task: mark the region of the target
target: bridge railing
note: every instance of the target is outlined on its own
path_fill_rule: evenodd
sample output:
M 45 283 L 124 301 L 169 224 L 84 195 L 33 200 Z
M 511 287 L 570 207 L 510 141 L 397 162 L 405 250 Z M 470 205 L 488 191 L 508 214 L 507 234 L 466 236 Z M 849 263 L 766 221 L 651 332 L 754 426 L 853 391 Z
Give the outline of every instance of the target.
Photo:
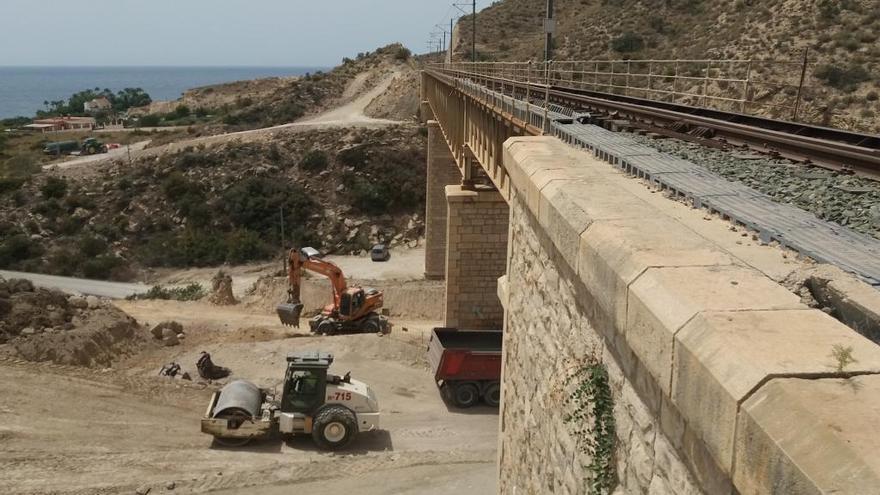
M 856 117 L 838 102 L 840 94 L 821 82 L 822 66 L 807 60 L 659 60 L 599 60 L 532 62 L 458 62 L 432 65 L 435 70 L 478 78 L 502 79 L 506 81 L 563 87 L 597 93 L 611 94 L 786 120 L 860 130 L 872 130 L 877 124 L 870 118 Z

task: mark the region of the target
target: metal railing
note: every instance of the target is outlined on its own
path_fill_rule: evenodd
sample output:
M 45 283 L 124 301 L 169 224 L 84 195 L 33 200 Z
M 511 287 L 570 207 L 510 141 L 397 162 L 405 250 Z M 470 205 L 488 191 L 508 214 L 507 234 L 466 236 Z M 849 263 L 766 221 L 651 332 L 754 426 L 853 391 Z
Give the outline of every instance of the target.
M 605 94 L 610 94 L 798 122 L 876 132 L 876 123 L 834 109 L 833 101 L 838 94 L 820 82 L 816 76 L 817 64 L 804 59 L 800 61 L 760 60 L 605 60 L 530 62 L 463 62 L 436 64 L 430 68 L 443 72 L 465 74 L 522 83 L 543 84 Z

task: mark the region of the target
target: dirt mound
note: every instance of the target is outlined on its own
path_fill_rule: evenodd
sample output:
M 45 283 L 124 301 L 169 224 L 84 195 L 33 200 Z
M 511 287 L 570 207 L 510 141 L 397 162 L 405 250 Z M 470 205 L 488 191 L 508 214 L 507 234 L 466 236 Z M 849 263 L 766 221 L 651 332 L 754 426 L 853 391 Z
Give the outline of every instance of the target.
M 233 281 L 232 277 L 221 270 L 212 278 L 212 292 L 208 299 L 212 304 L 225 306 L 237 304 L 238 303 L 233 294 Z
M 425 281 L 353 280 L 349 280 L 350 286 L 376 287 L 384 292 L 384 309 L 388 311 L 392 317 L 398 317 L 433 320 L 442 319 L 445 311 L 445 288 L 442 282 Z M 243 301 L 248 309 L 274 312 L 276 305 L 287 299 L 287 280 L 283 277 L 262 276 L 255 284 Z M 303 316 L 316 315 L 330 300 L 332 292 L 328 281 L 320 279 L 303 279 L 301 289 L 301 299 L 304 305 Z
M 88 297 L 70 296 L 58 291 L 39 288 L 24 280 L 5 280 L 0 277 L 0 353 L 11 354 L 32 361 L 49 361 L 59 364 L 89 366 L 108 366 L 117 358 L 134 352 L 145 341 L 135 320 L 120 310 L 105 304 L 93 296 Z

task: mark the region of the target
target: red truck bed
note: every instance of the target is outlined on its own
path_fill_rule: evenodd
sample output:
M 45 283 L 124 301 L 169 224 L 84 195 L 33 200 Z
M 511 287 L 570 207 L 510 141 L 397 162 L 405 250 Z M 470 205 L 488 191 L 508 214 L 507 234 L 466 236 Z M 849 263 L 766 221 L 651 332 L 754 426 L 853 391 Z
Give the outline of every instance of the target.
M 458 381 L 467 380 L 477 381 L 488 380 L 500 380 L 501 371 L 502 331 L 471 331 L 446 328 L 434 328 L 428 348 L 428 358 L 435 378 L 438 382 L 452 380 Z

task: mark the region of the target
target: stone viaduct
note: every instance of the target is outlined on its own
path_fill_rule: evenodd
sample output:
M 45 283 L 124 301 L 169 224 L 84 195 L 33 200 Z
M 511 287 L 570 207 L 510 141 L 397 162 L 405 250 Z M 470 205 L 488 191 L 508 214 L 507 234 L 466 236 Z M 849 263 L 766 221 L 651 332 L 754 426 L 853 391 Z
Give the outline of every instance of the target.
M 709 218 L 705 212 L 667 198 L 588 153 L 547 134 L 549 110 L 514 100 L 502 88 L 477 88 L 465 75 L 431 68 L 422 73 L 421 112 L 429 132 L 425 277 L 446 280 L 446 325 L 466 329 L 504 329 L 504 351 L 499 450 L 499 488 L 503 494 L 659 493 L 758 494 L 880 493 L 880 375 L 880 347 L 825 313 L 808 307 L 780 282 L 793 270 L 794 261 L 781 250 L 752 241 L 723 220 Z

